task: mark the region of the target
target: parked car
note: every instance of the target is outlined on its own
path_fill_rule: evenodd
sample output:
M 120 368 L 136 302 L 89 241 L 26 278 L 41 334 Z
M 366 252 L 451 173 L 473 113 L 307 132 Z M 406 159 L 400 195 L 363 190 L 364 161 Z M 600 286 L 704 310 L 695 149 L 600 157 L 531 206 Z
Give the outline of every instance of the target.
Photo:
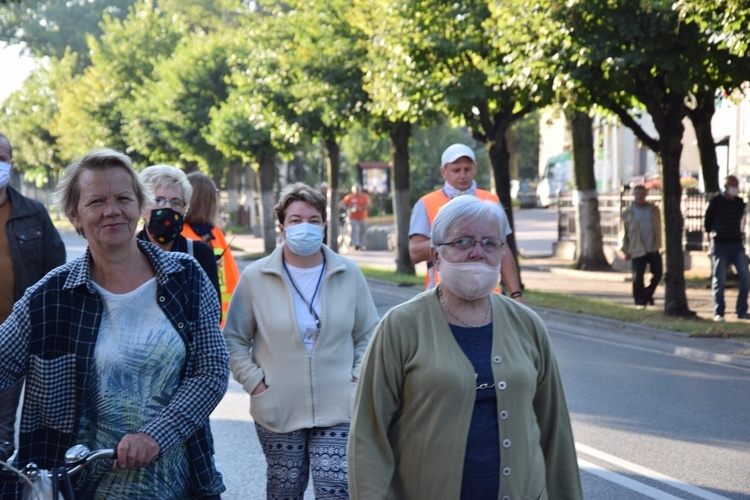
M 533 208 L 537 206 L 537 196 L 536 183 L 527 179 L 520 180 L 511 180 L 511 197 L 519 202 L 520 208 Z

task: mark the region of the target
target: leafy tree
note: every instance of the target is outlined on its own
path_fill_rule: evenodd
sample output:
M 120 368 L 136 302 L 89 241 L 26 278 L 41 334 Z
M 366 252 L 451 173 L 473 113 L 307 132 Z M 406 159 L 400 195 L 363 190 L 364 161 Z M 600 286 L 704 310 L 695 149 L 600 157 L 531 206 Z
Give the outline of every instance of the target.
M 393 205 L 395 217 L 397 255 L 396 259 L 397 271 L 404 274 L 415 274 L 415 269 L 409 255 L 408 231 L 412 205 L 410 194 L 410 155 L 409 146 L 413 124 L 420 123 L 425 126 L 436 121 L 440 115 L 438 107 L 443 97 L 426 72 L 420 72 L 408 50 L 408 39 L 414 35 L 409 13 L 404 11 L 400 2 L 385 0 L 374 1 L 356 0 L 349 21 L 367 36 L 367 57 L 363 66 L 364 74 L 364 88 L 371 98 L 366 107 L 370 114 L 370 126 L 380 134 L 389 138 L 391 164 L 393 168 Z
M 239 28 L 240 18 L 250 12 L 251 2 L 239 0 L 157 0 L 160 9 L 173 15 L 189 27 L 191 31 L 220 31 Z
M 230 60 L 231 69 L 229 79 L 231 88 L 226 99 L 211 110 L 206 140 L 229 158 L 239 158 L 244 165 L 249 165 L 259 177 L 260 183 L 262 232 L 265 252 L 270 253 L 275 247 L 275 222 L 273 208 L 276 202 L 275 188 L 277 177 L 276 158 L 280 155 L 288 158 L 293 155 L 294 147 L 301 139 L 301 129 L 294 119 L 289 119 L 294 98 L 288 91 L 289 85 L 288 76 L 280 65 L 278 52 L 256 43 L 258 31 L 265 31 L 264 19 L 260 19 L 255 27 L 247 28 L 242 39 L 249 41 L 243 50 L 239 50 Z
M 2 2 L 8 4 L 0 10 L 0 38 L 10 44 L 23 44 L 35 58 L 50 57 L 57 59 L 63 59 L 67 49 L 78 54 L 76 72 L 79 72 L 89 64 L 87 36 L 99 37 L 104 31 L 100 24 L 105 17 L 121 20 L 128 16 L 128 9 L 139 0 L 25 0 L 17 2 Z
M 125 112 L 130 110 L 134 99 L 139 95 L 141 86 L 153 76 L 154 68 L 160 60 L 170 57 L 184 35 L 182 26 L 153 7 L 149 1 L 143 1 L 133 8 L 128 18 L 123 21 L 106 16 L 102 24 L 105 32 L 99 40 L 89 36 L 91 65 L 80 75 L 63 88 L 60 93 L 60 111 L 52 128 L 58 136 L 61 149 L 71 156 L 79 155 L 93 147 L 112 147 L 132 154 L 137 162 L 144 158 L 138 154 L 146 148 L 131 147 L 126 134 Z
M 412 60 L 416 72 L 422 79 L 430 81 L 436 90 L 444 99 L 444 107 L 451 116 L 461 119 L 470 128 L 475 139 L 486 144 L 498 194 L 503 201 L 509 221 L 513 224 L 513 214 L 510 204 L 510 154 L 507 138 L 508 131 L 514 123 L 550 100 L 552 88 L 548 73 L 537 71 L 542 67 L 528 64 L 532 59 L 526 53 L 528 37 L 535 36 L 539 26 L 524 17 L 525 4 L 519 1 L 491 2 L 479 0 L 457 3 L 448 3 L 435 0 L 413 0 L 404 2 L 400 12 L 409 25 L 411 34 L 404 37 L 405 51 Z M 513 234 L 507 242 L 516 256 L 517 251 Z
M 258 35 L 263 46 L 277 51 L 279 64 L 288 78 L 288 90 L 294 97 L 290 109 L 296 121 L 310 138 L 320 140 L 325 150 L 330 207 L 329 215 L 336 214 L 341 162 L 340 140 L 361 115 L 368 97 L 362 86 L 362 63 L 366 52 L 360 42 L 364 36 L 346 20 L 352 4 L 346 0 L 330 0 L 326 2 L 311 2 L 303 0 L 288 0 L 281 2 L 263 2 L 270 15 L 264 18 L 265 30 Z M 328 217 L 328 245 L 337 251 L 338 217 Z
M 679 0 L 674 3 L 673 8 L 680 13 L 681 18 L 686 21 L 699 23 L 703 29 L 711 34 L 711 42 L 725 46 L 732 53 L 741 57 L 747 57 L 750 52 L 750 37 L 747 28 L 750 23 L 750 4 L 745 0 Z
M 69 51 L 61 60 L 52 59 L 38 62 L 36 67 L 20 89 L 14 92 L 4 103 L 3 123 L 5 132 L 11 139 L 14 149 L 14 169 L 22 171 L 27 180 L 35 180 L 37 185 L 54 185 L 57 175 L 71 158 L 60 151 L 57 142 L 57 136 L 50 127 L 52 121 L 58 110 L 58 90 L 71 79 L 75 68 L 77 55 Z
M 182 40 L 170 58 L 162 60 L 154 69 L 153 78 L 138 89 L 137 96 L 124 112 L 125 119 L 129 125 L 127 135 L 133 147 L 151 162 L 179 163 L 183 166 L 194 165 L 220 179 L 224 176 L 227 163 L 223 154 L 207 140 L 210 133 L 210 111 L 225 102 L 231 89 L 228 79 L 231 72 L 232 59 L 243 50 L 243 44 L 232 32 L 203 34 L 196 32 Z
M 666 288 L 665 313 L 669 315 L 694 315 L 688 308 L 685 287 L 682 242 L 683 219 L 680 208 L 681 195 L 679 162 L 682 148 L 683 120 L 687 114 L 686 100 L 696 80 L 700 82 L 705 69 L 704 58 L 697 56 L 706 52 L 703 35 L 697 23 L 681 22 L 678 15 L 671 7 L 671 2 L 659 1 L 635 4 L 631 2 L 613 2 L 602 0 L 584 0 L 559 6 L 552 14 L 558 21 L 567 25 L 568 45 L 560 52 L 558 60 L 562 71 L 570 76 L 569 85 L 585 87 L 591 92 L 594 100 L 616 114 L 626 126 L 630 127 L 641 141 L 660 155 L 662 171 L 664 221 L 670 221 L 665 232 L 667 274 L 665 278 Z M 659 137 L 652 137 L 639 125 L 632 113 L 639 102 L 652 118 Z

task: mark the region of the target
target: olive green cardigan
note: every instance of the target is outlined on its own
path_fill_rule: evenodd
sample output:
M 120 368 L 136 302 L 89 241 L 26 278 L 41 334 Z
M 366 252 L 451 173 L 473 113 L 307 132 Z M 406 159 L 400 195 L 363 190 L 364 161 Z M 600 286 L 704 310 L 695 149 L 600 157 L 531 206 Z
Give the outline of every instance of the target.
M 433 289 L 389 311 L 377 328 L 363 363 L 348 447 L 348 469 L 351 498 L 364 500 L 395 499 L 459 499 L 466 443 L 475 397 L 474 369 L 455 340 Z M 545 326 L 540 318 L 528 308 L 497 294 L 491 294 L 493 331 L 491 361 L 496 393 L 500 452 L 500 470 L 486 472 L 500 475 L 499 499 L 583 499 L 570 421 L 560 378 Z

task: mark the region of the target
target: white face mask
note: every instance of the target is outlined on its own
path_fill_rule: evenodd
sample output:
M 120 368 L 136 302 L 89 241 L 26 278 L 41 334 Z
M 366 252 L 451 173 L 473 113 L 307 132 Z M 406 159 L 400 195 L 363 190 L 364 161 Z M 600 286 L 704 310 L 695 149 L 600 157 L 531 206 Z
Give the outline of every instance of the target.
M 475 300 L 489 295 L 498 283 L 500 271 L 500 263 L 496 266 L 492 266 L 482 261 L 476 261 L 456 263 L 451 263 L 441 257 L 438 269 L 441 283 L 453 293 L 466 300 Z
M 9 184 L 11 164 L 4 162 L 0 162 L 0 189 L 4 188 Z
M 306 223 L 300 223 L 284 227 L 285 231 L 285 241 L 291 251 L 300 256 L 309 256 L 316 252 L 320 249 L 323 239 L 324 226 L 316 224 Z
M 731 196 L 735 197 L 739 195 L 739 187 L 727 187 L 726 190 L 727 194 Z

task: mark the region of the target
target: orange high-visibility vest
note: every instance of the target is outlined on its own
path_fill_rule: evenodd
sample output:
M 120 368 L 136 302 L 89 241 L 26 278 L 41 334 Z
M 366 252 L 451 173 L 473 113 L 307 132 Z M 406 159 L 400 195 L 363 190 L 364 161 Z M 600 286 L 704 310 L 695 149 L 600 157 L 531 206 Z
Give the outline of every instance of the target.
M 185 224 L 181 235 L 192 240 L 204 241 L 212 247 L 217 261 L 218 273 L 221 296 L 221 301 L 222 313 L 220 326 L 223 330 L 231 297 L 236 287 L 239 280 L 239 270 L 230 248 L 221 229 L 216 226 L 212 229 L 211 234 L 213 238 L 207 241 L 200 236 L 191 228 L 189 224 Z
M 439 211 L 450 199 L 444 194 L 442 190 L 437 190 L 427 194 L 420 198 L 424 202 L 430 227 L 431 229 L 436 216 Z M 428 266 L 425 284 L 425 290 L 430 289 L 435 287 L 439 282 L 439 276 L 437 271 L 428 260 Z M 499 203 L 499 197 L 496 195 L 486 190 L 476 189 L 476 197 L 482 200 Z

